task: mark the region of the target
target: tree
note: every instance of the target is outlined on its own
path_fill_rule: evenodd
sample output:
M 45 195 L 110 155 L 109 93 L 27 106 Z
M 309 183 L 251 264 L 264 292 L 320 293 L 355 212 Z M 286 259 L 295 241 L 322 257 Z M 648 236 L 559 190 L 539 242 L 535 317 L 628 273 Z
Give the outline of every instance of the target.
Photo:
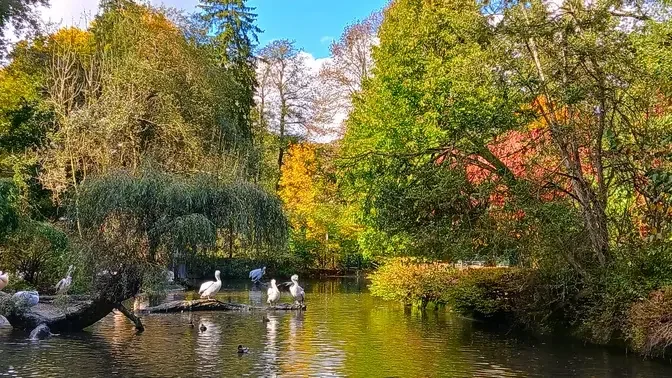
M 349 189 L 362 205 L 367 223 L 377 230 L 392 235 L 401 235 L 407 243 L 395 245 L 398 250 L 441 257 L 488 254 L 496 248 L 487 231 L 491 222 L 489 211 L 489 192 L 496 186 L 495 179 L 516 187 L 518 181 L 509 168 L 487 148 L 499 134 L 519 127 L 524 120 L 516 117 L 521 97 L 500 86 L 503 73 L 491 68 L 492 52 L 489 48 L 491 37 L 489 26 L 476 4 L 468 0 L 418 5 L 413 1 L 400 0 L 392 3 L 385 11 L 385 18 L 379 32 L 380 45 L 373 53 L 375 63 L 372 78 L 364 82 L 364 89 L 354 96 L 354 105 L 347 122 L 347 129 L 343 144 L 341 170 Z M 494 174 L 493 179 L 476 184 L 467 180 L 466 169 L 471 163 L 478 164 Z
M 33 31 L 38 30 L 39 18 L 35 8 L 39 6 L 48 6 L 49 0 L 2 0 L 0 3 L 0 53 L 4 54 L 6 51 L 6 45 L 5 34 L 7 26 L 12 25 L 14 34 L 19 35 L 27 31 Z
M 231 69 L 237 86 L 236 95 L 236 120 L 242 126 L 249 128 L 251 123 L 250 112 L 254 107 L 254 95 L 257 84 L 255 71 L 256 63 L 253 52 L 258 43 L 257 35 L 262 32 L 255 24 L 256 16 L 254 12 L 255 8 L 247 7 L 244 0 L 201 0 L 200 8 L 204 11 L 200 14 L 201 18 L 215 34 L 212 42 L 216 49 L 221 66 L 226 69 Z M 252 136 L 247 135 L 247 140 Z
M 358 21 L 346 27 L 339 39 L 330 45 L 331 59 L 324 64 L 319 73 L 319 79 L 322 84 L 321 90 L 330 101 L 325 105 L 332 108 L 332 116 L 347 116 L 351 108 L 352 96 L 361 90 L 365 80 L 371 77 L 373 66 L 372 48 L 377 44 L 377 34 L 382 18 L 382 12 L 375 12 L 363 20 Z M 338 130 L 337 134 L 342 136 L 343 130 Z
M 211 50 L 186 39 L 180 29 L 159 11 L 130 2 L 107 4 L 106 11 L 99 15 L 90 30 L 64 29 L 47 38 L 46 83 L 46 102 L 56 114 L 56 125 L 48 146 L 40 155 L 43 168 L 40 177 L 45 186 L 53 191 L 58 200 L 69 189 L 77 191 L 78 183 L 88 177 L 124 168 L 136 172 L 143 162 L 149 160 L 159 162 L 165 170 L 175 172 L 209 172 L 231 177 L 242 175 L 247 167 L 241 163 L 236 149 L 244 149 L 234 141 L 249 133 L 249 124 L 240 125 L 235 119 L 238 106 L 235 99 L 236 85 L 231 72 L 220 69 L 211 55 Z
M 311 77 L 300 50 L 296 49 L 293 42 L 286 40 L 276 40 L 263 48 L 259 54 L 260 65 L 259 69 L 262 74 L 258 91 L 261 95 L 261 104 L 262 108 L 259 113 L 261 117 L 268 117 L 268 120 L 264 120 L 271 130 L 277 134 L 279 139 L 277 162 L 278 170 L 282 169 L 284 156 L 289 145 L 288 141 L 290 136 L 300 136 L 308 132 L 315 131 L 311 103 L 313 96 Z M 278 182 L 276 188 L 280 187 Z
M 567 1 L 558 7 L 541 2 L 494 4 L 497 21 L 471 1 L 424 2 L 397 0 L 388 7 L 379 33 L 381 46 L 374 50 L 374 75 L 355 98 L 343 146 L 343 174 L 353 192 L 370 211 L 364 218 L 380 232 L 409 236 L 417 251 L 449 250 L 445 248 L 428 248 L 419 242 L 450 231 L 466 236 L 477 254 L 488 250 L 499 253 L 516 244 L 522 260 L 534 265 L 560 263 L 582 276 L 613 263 L 612 248 L 642 244 L 635 239 L 643 232 L 650 240 L 649 226 L 659 243 L 665 239 L 669 229 L 662 220 L 669 209 L 667 188 L 669 143 L 668 81 L 664 73 L 669 65 L 663 35 L 668 35 L 666 14 L 656 7 L 626 10 L 623 4 L 611 2 L 588 4 Z M 450 198 L 450 206 L 430 200 L 435 192 L 438 198 Z M 646 225 L 634 226 L 633 219 L 645 219 Z M 478 229 L 477 235 L 469 235 L 468 229 Z
M 359 251 L 356 244 L 356 236 L 359 230 L 354 218 L 354 209 L 342 199 L 335 178 L 335 167 L 330 164 L 335 152 L 332 145 L 316 145 L 305 142 L 292 144 L 289 148 L 285 164 L 283 166 L 278 195 L 282 200 L 291 225 L 290 241 L 291 251 L 295 254 L 301 256 L 304 264 L 312 262 L 318 267 L 332 269 L 351 267 L 355 264 L 361 264 Z

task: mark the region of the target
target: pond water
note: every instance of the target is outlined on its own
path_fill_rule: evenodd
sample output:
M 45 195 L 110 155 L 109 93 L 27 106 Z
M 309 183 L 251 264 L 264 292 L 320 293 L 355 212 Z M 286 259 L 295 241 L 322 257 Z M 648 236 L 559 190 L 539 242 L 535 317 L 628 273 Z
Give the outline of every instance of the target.
M 486 330 L 479 324 L 443 311 L 420 312 L 374 298 L 368 293 L 364 280 L 343 279 L 306 283 L 307 312 L 268 313 L 269 322 L 262 322 L 262 312 L 240 313 L 208 312 L 192 314 L 196 328 L 189 327 L 189 314 L 150 315 L 142 318 L 147 331 L 136 335 L 131 324 L 122 314 L 113 314 L 81 333 L 57 336 L 41 342 L 28 342 L 26 333 L 0 328 L 0 376 L 102 377 L 107 376 L 137 377 L 308 376 L 407 377 L 523 377 L 527 376 L 618 377 L 672 377 L 672 365 L 606 349 L 574 343 L 531 340 Z M 266 294 L 249 290 L 249 283 L 225 282 L 217 298 L 223 301 L 262 304 Z M 250 353 L 239 356 L 235 350 L 239 344 L 250 347 Z M 174 297 L 192 296 L 194 293 L 174 293 Z M 208 327 L 204 333 L 197 329 L 201 323 Z M 280 300 L 290 301 L 288 292 Z

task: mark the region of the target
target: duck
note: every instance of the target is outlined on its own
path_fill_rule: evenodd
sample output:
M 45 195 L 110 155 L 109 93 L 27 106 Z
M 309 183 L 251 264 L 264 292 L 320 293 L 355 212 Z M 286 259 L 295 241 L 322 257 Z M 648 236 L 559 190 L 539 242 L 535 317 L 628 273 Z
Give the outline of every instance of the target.
M 202 284 L 198 293 L 201 295 L 201 298 L 206 298 L 211 299 L 210 296 L 216 294 L 221 289 L 222 283 L 220 279 L 220 271 L 216 269 L 215 274 L 216 281 L 208 281 Z
M 0 273 L 0 291 L 1 291 L 8 285 L 9 281 L 9 274 L 7 273 L 3 273 L 1 270 Z
M 207 327 L 203 324 L 201 324 L 199 328 L 199 329 L 201 332 L 205 332 L 207 329 Z
M 39 302 L 39 293 L 36 291 L 19 291 L 14 294 L 13 297 L 15 300 L 25 302 L 25 303 L 28 307 L 32 307 L 37 305 Z
M 72 278 L 71 276 L 74 270 L 74 266 L 70 265 L 68 269 L 68 271 L 66 277 L 61 280 L 57 283 L 55 287 L 57 294 L 62 295 L 62 294 L 66 294 L 70 287 L 72 283 Z
M 304 290 L 298 283 L 298 275 L 295 274 L 291 276 L 291 280 L 292 284 L 289 289 L 292 296 L 295 300 L 297 304 L 303 304 L 305 298 L 305 294 Z
M 277 286 L 276 285 L 276 281 L 277 280 L 273 279 L 270 282 L 270 286 L 267 291 L 267 303 L 272 306 L 273 305 L 279 300 L 280 296 L 280 292 Z
M 264 316 L 266 315 L 262 316 L 262 323 L 266 323 L 271 321 L 270 320 L 267 316 Z
M 244 354 L 249 352 L 249 348 L 247 347 L 243 347 L 242 345 L 238 345 L 237 352 L 240 354 Z
M 265 273 L 266 268 L 264 265 L 264 267 L 252 270 L 249 274 L 249 277 L 253 283 L 255 283 L 259 282 Z

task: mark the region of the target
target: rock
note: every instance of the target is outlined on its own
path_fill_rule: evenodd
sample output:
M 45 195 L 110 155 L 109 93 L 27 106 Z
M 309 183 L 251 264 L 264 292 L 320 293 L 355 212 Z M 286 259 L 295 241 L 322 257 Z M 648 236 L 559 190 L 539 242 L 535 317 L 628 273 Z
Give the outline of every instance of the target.
M 40 324 L 31 332 L 29 336 L 30 340 L 42 340 L 52 336 L 51 330 L 48 326 L 44 324 Z
M 39 295 L 37 291 L 19 291 L 14 294 L 13 297 L 17 303 L 21 302 L 27 306 L 32 307 L 36 306 L 39 302 Z

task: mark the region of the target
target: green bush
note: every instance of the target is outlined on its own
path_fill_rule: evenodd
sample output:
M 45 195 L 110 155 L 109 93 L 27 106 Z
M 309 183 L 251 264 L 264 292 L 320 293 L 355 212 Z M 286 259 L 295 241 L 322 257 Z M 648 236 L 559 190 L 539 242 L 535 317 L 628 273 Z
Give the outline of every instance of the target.
M 522 281 L 523 272 L 517 269 L 505 268 L 484 268 L 480 269 L 467 269 L 456 272 L 453 286 L 449 292 L 450 298 L 449 302 L 456 311 L 478 317 L 484 317 L 505 316 L 516 311 L 515 301 L 520 293 L 516 288 L 516 284 Z
M 449 264 L 423 262 L 419 259 L 409 258 L 395 258 L 388 261 L 370 276 L 372 282 L 370 286 L 371 293 L 384 299 L 398 301 L 408 304 L 420 304 L 424 306 L 429 303 L 446 304 L 448 296 L 447 292 L 454 284 L 456 269 Z

